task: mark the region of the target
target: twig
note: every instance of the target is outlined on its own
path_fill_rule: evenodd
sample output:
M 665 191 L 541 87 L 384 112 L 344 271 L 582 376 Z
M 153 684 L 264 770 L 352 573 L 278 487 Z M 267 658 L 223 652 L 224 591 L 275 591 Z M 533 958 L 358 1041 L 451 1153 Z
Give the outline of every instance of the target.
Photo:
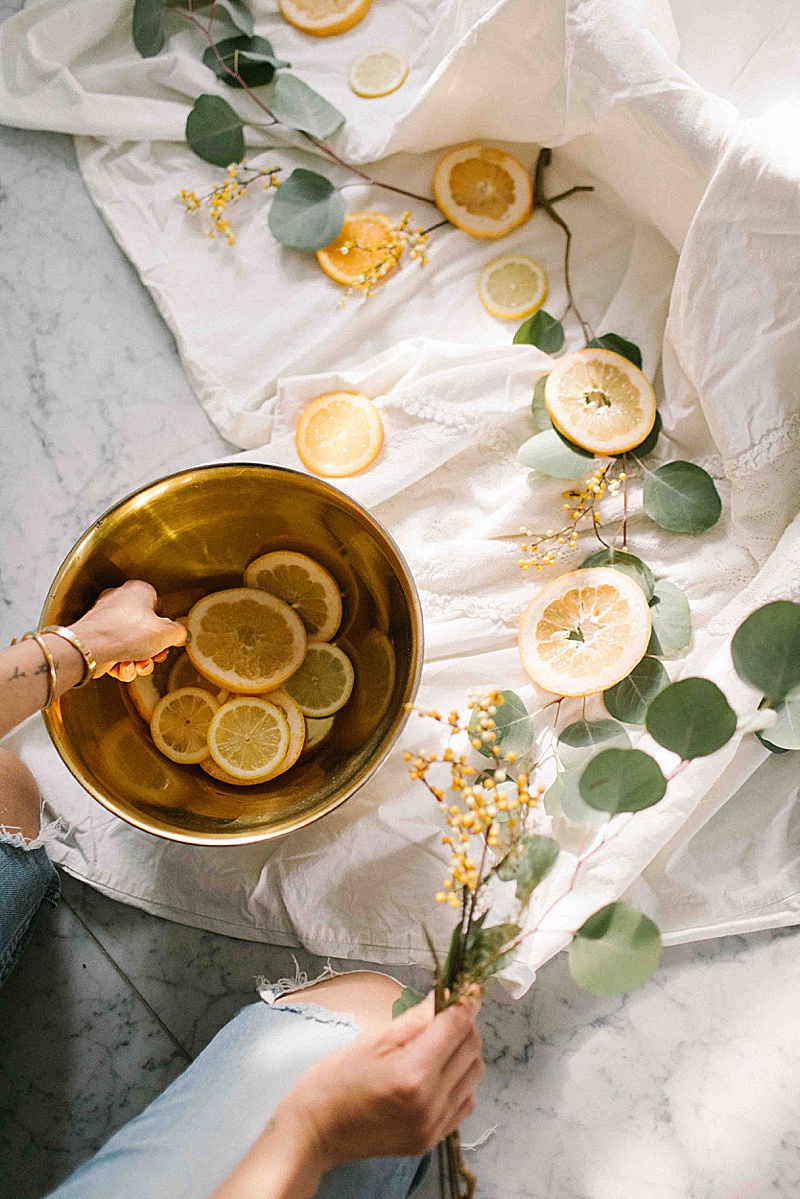
M 552 160 L 552 150 L 544 147 L 540 152 L 537 160 L 534 177 L 534 207 L 542 208 L 547 214 L 563 231 L 565 235 L 564 268 L 565 285 L 569 301 L 566 312 L 573 311 L 581 327 L 584 337 L 588 343 L 592 336 L 592 329 L 582 315 L 576 303 L 572 289 L 570 271 L 570 259 L 572 239 L 572 231 L 564 219 L 559 215 L 554 206 L 558 202 L 578 192 L 589 192 L 595 190 L 589 185 L 581 185 L 573 187 L 553 197 L 547 198 L 544 193 L 544 176 L 545 170 Z
M 623 452 L 622 461 L 623 472 L 625 475 L 623 482 L 623 510 L 622 533 L 622 549 L 627 548 L 628 499 L 627 455 Z

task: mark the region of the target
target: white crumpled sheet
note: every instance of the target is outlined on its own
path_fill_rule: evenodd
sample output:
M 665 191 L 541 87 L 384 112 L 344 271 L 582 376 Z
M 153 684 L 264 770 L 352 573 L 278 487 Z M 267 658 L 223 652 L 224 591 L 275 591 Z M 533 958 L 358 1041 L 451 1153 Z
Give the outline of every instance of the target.
M 707 5 L 636 0 L 503 0 L 499 3 L 377 0 L 364 23 L 342 38 L 312 43 L 257 3 L 257 29 L 349 118 L 336 149 L 357 162 L 395 154 L 376 169 L 419 190 L 427 186 L 436 147 L 475 137 L 509 142 L 531 164 L 539 144 L 558 146 L 551 191 L 589 180 L 598 190 L 563 205 L 575 232 L 575 288 L 596 331 L 616 330 L 642 345 L 645 370 L 656 378 L 666 430 L 657 457 L 689 457 L 715 474 L 725 505 L 719 526 L 697 539 L 658 532 L 634 510 L 632 548 L 690 594 L 696 637 L 672 677 L 702 673 L 718 682 L 744 718 L 759 700 L 732 672 L 728 639 L 748 610 L 772 598 L 800 596 L 800 342 L 795 292 L 800 266 L 800 129 L 794 73 L 800 17 L 782 1 Z M 321 275 L 312 258 L 283 250 L 270 237 L 259 198 L 234 211 L 240 237 L 233 249 L 207 240 L 173 200 L 180 187 L 204 188 L 215 175 L 179 143 L 190 93 L 218 90 L 237 105 L 245 98 L 214 83 L 181 42 L 152 61 L 138 59 L 129 40 L 129 5 L 121 0 L 40 0 L 0 30 L 0 121 L 75 132 L 83 177 L 170 326 L 198 398 L 222 432 L 255 459 L 298 465 L 290 431 L 307 398 L 340 385 L 375 396 L 386 426 L 385 450 L 372 470 L 344 485 L 388 526 L 407 556 L 422 594 L 427 643 L 421 700 L 445 709 L 463 703 L 467 687 L 513 686 L 535 705 L 514 648 L 516 615 L 536 582 L 518 572 L 513 534 L 521 524 L 553 525 L 560 511 L 560 483 L 530 482 L 514 456 L 529 432 L 532 382 L 550 363 L 540 351 L 509 345 L 512 328 L 485 315 L 474 292 L 479 267 L 503 250 L 533 253 L 550 272 L 550 311 L 564 310 L 561 234 L 541 214 L 496 247 L 448 229 L 433 240 L 428 268 L 405 267 L 371 300 L 336 308 L 341 291 Z M 400 750 L 436 740 L 415 716 L 386 765 L 345 807 L 278 844 L 212 851 L 173 844 L 139 833 L 94 804 L 63 768 L 37 718 L 11 738 L 67 826 L 52 855 L 70 871 L 113 896 L 170 918 L 235 935 L 390 963 L 426 960 L 419 916 L 430 916 L 443 940 L 446 915 L 430 911 L 441 872 L 440 831 L 426 793 L 408 782 Z M 573 859 L 568 851 L 540 891 L 538 910 L 557 901 L 511 971 L 520 990 L 594 908 L 627 891 L 677 941 L 797 922 L 799 885 L 796 757 L 770 757 L 753 737 L 737 738 L 716 755 L 690 764 L 657 808 L 620 820 L 613 842 L 595 852 L 568 895 Z M 360 50 L 382 42 L 403 47 L 413 62 L 409 80 L 397 94 L 373 105 L 348 93 L 345 68 Z M 353 206 L 402 211 L 382 193 L 359 187 L 346 193 Z M 302 156 L 281 150 L 256 161 L 294 166 Z M 681 61 L 703 78 L 706 90 L 675 62 Z

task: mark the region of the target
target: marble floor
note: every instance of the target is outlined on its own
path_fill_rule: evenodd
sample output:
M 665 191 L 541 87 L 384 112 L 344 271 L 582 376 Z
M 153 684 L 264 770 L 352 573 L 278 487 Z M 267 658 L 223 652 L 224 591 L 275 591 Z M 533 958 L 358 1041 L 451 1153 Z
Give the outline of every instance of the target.
M 669 949 L 658 973 L 643 990 L 623 999 L 597 1000 L 576 991 L 560 958 L 546 966 L 527 998 L 514 1004 L 493 996 L 482 1014 L 488 1072 L 466 1139 L 495 1130 L 474 1154 L 483 1199 L 788 1199 L 800 1193 L 800 934 L 787 930 Z M 150 477 L 227 451 L 190 394 L 170 336 L 140 282 L 98 216 L 81 183 L 69 137 L 0 129 L 0 343 L 3 363 L 0 576 L 0 643 L 34 623 L 54 570 L 75 537 L 111 502 Z M 63 904 L 41 922 L 22 966 L 0 995 L 0 1199 L 38 1199 L 175 1077 L 237 1009 L 252 999 L 254 975 L 280 976 L 294 970 L 291 951 L 239 941 L 172 924 L 104 898 L 73 880 L 65 879 Z M 298 953 L 301 964 L 313 973 L 319 964 Z

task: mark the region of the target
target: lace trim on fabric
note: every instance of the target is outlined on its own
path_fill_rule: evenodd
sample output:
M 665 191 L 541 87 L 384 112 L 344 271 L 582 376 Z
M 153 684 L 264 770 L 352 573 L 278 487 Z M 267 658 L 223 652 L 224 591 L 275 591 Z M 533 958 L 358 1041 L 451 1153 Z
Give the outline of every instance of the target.
M 418 588 L 421 602 L 426 616 L 450 618 L 454 617 L 477 618 L 516 629 L 518 618 L 518 601 L 514 601 L 512 606 L 504 611 L 497 600 L 481 599 L 437 593 Z
M 743 476 L 769 465 L 777 458 L 800 445 L 800 413 L 795 413 L 782 425 L 772 429 L 761 435 L 755 443 L 744 452 L 726 461 L 726 474 L 731 478 Z

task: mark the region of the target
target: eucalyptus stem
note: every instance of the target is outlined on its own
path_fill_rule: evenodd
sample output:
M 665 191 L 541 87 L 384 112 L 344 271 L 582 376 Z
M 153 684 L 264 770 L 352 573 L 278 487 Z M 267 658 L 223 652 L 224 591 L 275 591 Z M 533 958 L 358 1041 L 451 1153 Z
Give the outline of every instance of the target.
M 627 546 L 628 503 L 628 488 L 627 465 L 627 454 L 623 452 L 622 461 L 622 466 L 625 477 L 623 481 L 623 509 L 622 532 L 622 548 L 626 550 Z
M 545 170 L 552 160 L 552 150 L 546 147 L 541 149 L 537 161 L 534 176 L 534 209 L 538 207 L 544 210 L 553 222 L 561 228 L 565 235 L 564 266 L 565 285 L 569 302 L 566 312 L 573 311 L 581 327 L 584 337 L 587 342 L 592 338 L 592 329 L 582 315 L 575 300 L 571 282 L 570 269 L 570 260 L 572 240 L 572 232 L 568 224 L 555 209 L 555 204 L 577 193 L 590 192 L 595 189 L 590 185 L 580 185 L 572 187 L 552 197 L 546 197 L 544 191 L 544 180 Z

